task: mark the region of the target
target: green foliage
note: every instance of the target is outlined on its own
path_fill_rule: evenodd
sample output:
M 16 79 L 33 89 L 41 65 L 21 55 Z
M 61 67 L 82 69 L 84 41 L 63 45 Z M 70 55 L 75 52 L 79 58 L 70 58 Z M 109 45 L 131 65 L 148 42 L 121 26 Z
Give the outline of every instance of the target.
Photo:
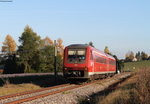
M 124 63 L 124 67 L 125 66 L 123 70 L 126 71 L 137 71 L 146 67 L 150 67 L 150 61 L 139 61 L 137 62 L 130 62 Z
M 53 45 L 49 45 L 45 46 L 43 40 L 41 40 L 40 36 L 36 35 L 38 34 L 34 32 L 33 31 L 29 26 L 26 26 L 24 30 L 24 31 L 19 39 L 19 42 L 22 44 L 18 47 L 18 51 L 17 51 L 19 55 L 18 61 L 14 62 L 18 65 L 15 66 L 19 66 L 19 69 L 22 70 L 27 73 L 44 72 L 52 72 L 54 69 L 54 47 Z M 62 56 L 58 55 L 57 58 L 57 69 L 61 70 L 62 68 Z M 10 69 L 7 73 L 10 71 L 11 73 Z
M 47 41 L 51 43 L 49 45 L 45 45 L 44 42 L 47 40 L 42 40 L 39 35 L 32 30 L 32 28 L 31 28 L 27 25 L 24 30 L 24 31 L 19 38 L 20 46 L 18 46 L 17 54 L 16 52 L 13 57 L 12 54 L 12 53 L 7 55 L 8 59 L 3 61 L 1 64 L 5 64 L 5 69 L 4 73 L 10 74 L 13 73 L 24 73 L 22 72 L 28 73 L 45 72 L 53 72 L 54 70 L 54 48 L 53 41 L 49 39 Z M 62 71 L 62 65 L 63 47 L 62 43 L 63 41 L 59 38 L 57 43 L 58 55 L 56 58 L 57 60 L 57 69 L 58 71 Z M 14 56 L 16 55 L 20 57 L 18 57 Z M 61 51 L 60 49 L 61 47 Z M 2 61 L 2 59 L 0 60 Z
M 24 30 L 24 31 L 19 39 L 19 41 L 21 44 L 19 47 L 18 51 L 20 54 L 19 53 L 20 57 L 20 64 L 24 65 L 24 71 L 27 72 L 31 72 L 29 71 L 33 69 L 31 68 L 34 66 L 32 66 L 35 60 L 33 60 L 35 56 L 36 58 L 38 51 L 39 53 L 40 46 L 43 44 L 41 44 L 42 42 L 39 36 L 34 32 L 33 31 L 28 25 L 27 25 Z
M 7 74 L 19 73 L 23 73 L 23 70 L 21 70 L 21 65 L 17 64 L 18 60 L 16 59 L 15 55 L 9 55 L 8 59 L 5 61 L 5 63 L 4 72 L 2 73 Z

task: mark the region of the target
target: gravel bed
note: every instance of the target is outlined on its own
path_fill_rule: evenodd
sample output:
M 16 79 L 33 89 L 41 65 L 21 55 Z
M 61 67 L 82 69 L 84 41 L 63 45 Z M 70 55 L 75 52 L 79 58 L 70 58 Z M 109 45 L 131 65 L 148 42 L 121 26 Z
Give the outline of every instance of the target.
M 97 83 L 85 86 L 71 90 L 60 93 L 53 95 L 52 95 L 38 99 L 31 101 L 22 103 L 25 104 L 77 104 L 80 102 L 78 102 L 79 100 L 90 96 L 91 95 L 99 92 L 102 91 L 107 88 L 111 85 L 119 81 L 121 81 L 119 80 L 127 77 L 131 75 L 128 73 L 124 73 L 126 74 L 115 75 L 114 77 L 105 79 L 102 80 Z
M 71 87 L 72 86 L 76 86 L 74 85 L 69 85 L 71 86 L 60 87 L 62 88 L 57 88 L 49 90 L 47 90 L 35 93 L 23 95 L 21 96 L 12 97 L 7 99 L 0 100 L 0 104 L 3 104 L 13 101 L 26 98 L 36 96 L 42 94 L 48 93 L 51 92 L 65 88 Z

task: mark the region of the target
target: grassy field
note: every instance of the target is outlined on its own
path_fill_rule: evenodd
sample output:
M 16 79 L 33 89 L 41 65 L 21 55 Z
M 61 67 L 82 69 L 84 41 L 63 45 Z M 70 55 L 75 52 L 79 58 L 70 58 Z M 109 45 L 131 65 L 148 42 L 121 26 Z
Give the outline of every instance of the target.
M 136 72 L 140 69 L 147 68 L 145 67 L 150 67 L 150 61 L 140 61 L 138 62 L 130 62 L 124 63 L 124 67 L 123 70 L 126 71 L 131 71 Z

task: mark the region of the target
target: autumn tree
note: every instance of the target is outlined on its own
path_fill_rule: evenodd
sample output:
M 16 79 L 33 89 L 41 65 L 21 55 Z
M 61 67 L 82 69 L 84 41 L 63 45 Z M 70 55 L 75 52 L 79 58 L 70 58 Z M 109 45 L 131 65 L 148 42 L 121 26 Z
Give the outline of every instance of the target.
M 110 52 L 108 48 L 108 46 L 105 46 L 104 52 L 108 54 L 110 54 Z
M 6 52 L 10 53 L 15 51 L 16 49 L 16 44 L 12 37 L 10 37 L 12 36 L 8 34 L 6 37 L 4 42 L 3 43 L 2 50 L 0 51 L 5 52 Z
M 44 46 L 47 46 L 55 44 L 54 43 L 49 37 L 45 37 L 47 38 L 43 39 L 44 43 Z
M 149 56 L 147 56 L 149 55 L 144 52 L 141 52 L 142 61 L 143 60 L 147 60 Z
M 126 61 L 132 61 L 134 58 L 135 57 L 133 52 L 132 51 L 128 51 L 130 52 L 126 53 L 125 58 L 126 56 Z
M 57 46 L 58 52 L 62 57 L 63 55 L 64 47 L 62 43 L 63 43 L 63 40 L 60 38 L 58 38 L 57 41 Z

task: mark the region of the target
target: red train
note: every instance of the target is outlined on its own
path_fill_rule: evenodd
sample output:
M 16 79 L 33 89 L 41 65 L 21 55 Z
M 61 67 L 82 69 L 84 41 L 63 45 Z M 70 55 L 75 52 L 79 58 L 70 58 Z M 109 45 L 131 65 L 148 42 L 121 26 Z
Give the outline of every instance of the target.
M 64 53 L 63 70 L 64 77 L 71 78 L 80 78 L 85 79 L 101 77 L 110 74 L 115 74 L 117 70 L 116 67 L 116 62 L 115 58 L 107 54 L 92 47 L 88 45 L 80 44 L 72 44 L 74 45 L 70 45 L 65 48 Z

